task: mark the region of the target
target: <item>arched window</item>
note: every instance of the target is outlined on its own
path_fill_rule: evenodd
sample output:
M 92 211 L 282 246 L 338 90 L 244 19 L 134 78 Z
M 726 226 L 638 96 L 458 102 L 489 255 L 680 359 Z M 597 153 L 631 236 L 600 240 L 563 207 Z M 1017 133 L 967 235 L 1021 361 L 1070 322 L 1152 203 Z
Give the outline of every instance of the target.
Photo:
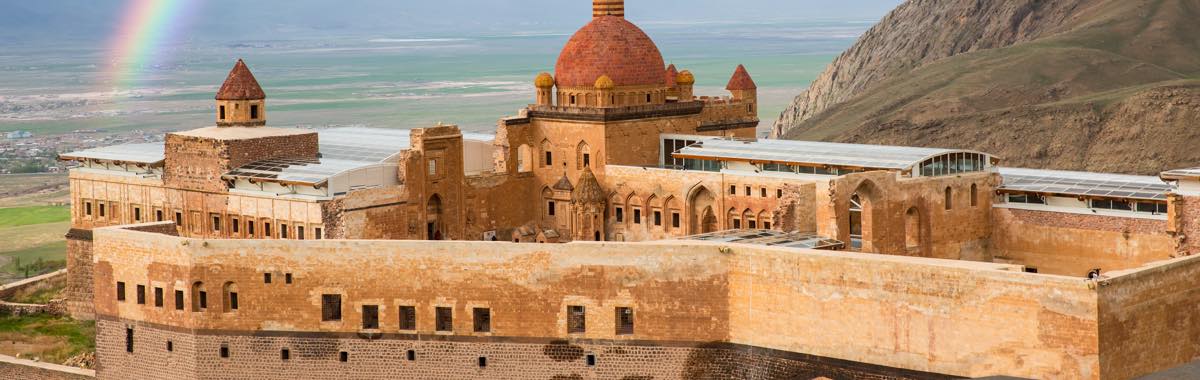
M 207 306 L 207 294 L 203 282 L 195 282 L 192 286 L 191 292 L 192 300 L 192 312 L 198 312 L 206 310 Z
M 549 168 L 553 166 L 553 147 L 547 138 L 546 140 L 542 140 L 541 147 L 543 154 L 543 167 Z
M 973 208 L 978 206 L 978 189 L 976 184 L 972 184 L 970 190 L 970 204 Z
M 728 212 L 728 222 L 731 229 L 739 229 L 743 228 L 741 217 L 741 214 L 735 209 L 730 209 Z
M 851 246 L 856 249 L 862 248 L 863 236 L 863 204 L 861 198 L 858 193 L 851 195 L 849 211 L 849 233 L 851 240 Z
M 946 187 L 944 193 L 944 202 L 945 210 L 952 210 L 953 206 L 953 197 L 952 190 L 950 187 Z
M 233 282 L 228 282 L 224 284 L 222 291 L 222 299 L 223 311 L 228 313 L 229 312 L 236 311 L 239 307 L 239 301 L 237 287 Z
M 532 170 L 533 164 L 532 154 L 531 149 L 528 145 L 523 144 L 519 146 L 517 153 L 517 172 L 528 172 Z
M 577 145 L 577 169 L 581 170 L 586 167 L 590 167 L 591 161 L 591 153 L 589 145 L 586 142 L 582 141 Z

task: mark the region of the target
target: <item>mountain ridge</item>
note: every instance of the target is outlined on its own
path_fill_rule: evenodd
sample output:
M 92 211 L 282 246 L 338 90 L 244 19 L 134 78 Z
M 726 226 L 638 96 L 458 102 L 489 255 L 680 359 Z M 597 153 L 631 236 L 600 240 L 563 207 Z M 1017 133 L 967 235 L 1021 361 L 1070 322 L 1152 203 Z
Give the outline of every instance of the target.
M 1164 169 L 1196 165 L 1200 158 L 1186 143 L 1194 137 L 1188 126 L 1200 120 L 1200 45 L 1193 39 L 1200 31 L 1194 20 L 1200 13 L 1200 0 L 1068 0 L 1051 2 L 1032 0 L 1004 2 L 911 0 L 898 7 L 841 56 L 781 116 L 773 134 L 786 138 L 882 144 L 971 148 L 1005 156 L 1007 165 L 1047 168 L 1153 174 Z

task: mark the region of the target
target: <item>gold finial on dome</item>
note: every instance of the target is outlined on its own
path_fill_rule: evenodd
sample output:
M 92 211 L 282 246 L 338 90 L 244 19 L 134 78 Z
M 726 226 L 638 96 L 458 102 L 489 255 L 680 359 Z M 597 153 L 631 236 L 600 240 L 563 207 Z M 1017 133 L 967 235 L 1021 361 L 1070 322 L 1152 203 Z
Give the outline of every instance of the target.
M 610 77 L 606 75 L 601 75 L 596 81 L 594 87 L 600 90 L 609 90 L 614 89 L 615 85 L 613 81 Z
M 687 70 L 682 70 L 678 75 L 676 79 L 676 83 L 682 85 L 693 85 L 695 82 L 695 78 L 693 74 Z
M 555 81 L 552 75 L 548 73 L 544 72 L 538 75 L 535 79 L 534 83 L 536 87 L 541 88 L 551 88 L 555 86 Z

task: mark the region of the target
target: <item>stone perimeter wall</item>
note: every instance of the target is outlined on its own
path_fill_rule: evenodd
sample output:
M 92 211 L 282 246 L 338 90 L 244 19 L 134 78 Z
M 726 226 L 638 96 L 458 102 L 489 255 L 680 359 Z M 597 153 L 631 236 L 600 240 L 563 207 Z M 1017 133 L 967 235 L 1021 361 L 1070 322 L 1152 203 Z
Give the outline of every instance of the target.
M 225 362 L 240 357 L 246 362 L 279 364 L 282 345 L 311 347 L 311 363 L 296 364 L 309 373 L 332 371 L 356 378 L 381 369 L 407 371 L 405 364 L 365 346 L 382 333 L 378 345 L 419 346 L 418 357 L 444 355 L 456 364 L 444 366 L 448 372 L 412 372 L 414 377 L 461 376 L 480 369 L 472 357 L 489 356 L 489 367 L 552 376 L 577 374 L 578 361 L 565 364 L 538 359 L 537 348 L 560 339 L 598 353 L 601 347 L 684 347 L 625 358 L 601 355 L 595 371 L 661 378 L 689 378 L 689 370 L 714 366 L 740 372 L 716 377 L 755 378 L 753 365 L 725 359 L 728 348 L 699 367 L 687 364 L 690 357 L 710 355 L 698 347 L 727 344 L 745 348 L 904 369 L 908 374 L 937 373 L 959 376 L 985 376 L 1000 373 L 1031 378 L 1102 379 L 1099 345 L 1096 292 L 1082 279 L 1022 273 L 1013 265 L 783 249 L 702 243 L 576 243 L 561 245 L 455 242 L 319 241 L 240 241 L 194 240 L 108 228 L 97 230 L 95 283 L 99 318 L 98 355 L 104 378 L 167 376 L 205 378 L 254 375 L 220 370 L 255 366 Z M 171 293 L 204 280 L 210 305 L 204 311 L 174 310 Z M 166 288 L 163 308 L 133 303 L 135 284 Z M 321 294 L 342 294 L 342 321 L 321 322 Z M 615 306 L 635 309 L 635 334 L 622 336 L 615 333 Z M 578 334 L 566 331 L 567 305 L 586 306 L 587 332 Z M 220 283 L 235 282 L 241 305 L 238 311 L 222 312 Z M 434 307 L 451 307 L 455 315 L 453 333 L 434 331 Z M 380 305 L 380 329 L 361 331 L 362 305 Z M 399 331 L 397 306 L 416 306 L 417 330 Z M 491 309 L 491 332 L 472 332 L 471 309 Z M 135 328 L 135 346 L 151 355 L 125 353 L 124 327 Z M 174 361 L 162 359 L 167 339 L 178 339 Z M 127 282 L 127 302 L 116 302 L 115 281 Z M 219 344 L 229 343 L 231 359 L 218 358 Z M 293 273 L 294 284 L 277 283 L 283 273 Z M 348 351 L 349 363 L 339 363 L 336 352 Z M 264 272 L 273 272 L 276 283 L 263 284 Z M 435 342 L 466 342 L 458 346 L 435 346 Z M 301 358 L 299 348 L 292 348 L 292 358 Z
M 0 355 L 0 379 L 41 380 L 89 380 L 95 378 L 95 371 L 76 368 L 15 358 L 5 355 Z
M 1007 208 L 999 208 L 992 209 L 991 253 L 995 261 L 1026 265 L 1044 273 L 1083 277 L 1092 269 L 1099 268 L 1106 272 L 1136 268 L 1151 262 L 1170 259 L 1175 252 L 1175 239 L 1165 233 L 1167 221 Z
M 1140 269 L 1108 273 L 1111 277 L 1099 282 L 1100 337 L 1102 342 L 1100 354 L 1104 379 L 1127 379 L 1168 369 L 1200 358 L 1200 256 L 1190 256 L 1152 264 Z

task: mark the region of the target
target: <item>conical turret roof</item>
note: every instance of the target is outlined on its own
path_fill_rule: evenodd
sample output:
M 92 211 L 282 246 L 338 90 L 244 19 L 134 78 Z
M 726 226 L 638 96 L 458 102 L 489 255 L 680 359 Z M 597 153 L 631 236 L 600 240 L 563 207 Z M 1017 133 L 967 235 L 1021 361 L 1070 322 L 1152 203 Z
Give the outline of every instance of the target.
M 216 95 L 216 100 L 226 100 L 230 101 L 247 100 L 261 100 L 265 99 L 266 95 L 254 76 L 242 59 L 239 59 Z
M 603 203 L 607 197 L 605 193 L 594 174 L 589 167 L 585 167 L 578 180 L 577 185 L 572 193 L 572 200 L 577 203 Z
M 748 72 L 743 65 L 739 65 L 735 71 L 726 88 L 728 91 L 749 90 L 753 90 L 758 88 Z

